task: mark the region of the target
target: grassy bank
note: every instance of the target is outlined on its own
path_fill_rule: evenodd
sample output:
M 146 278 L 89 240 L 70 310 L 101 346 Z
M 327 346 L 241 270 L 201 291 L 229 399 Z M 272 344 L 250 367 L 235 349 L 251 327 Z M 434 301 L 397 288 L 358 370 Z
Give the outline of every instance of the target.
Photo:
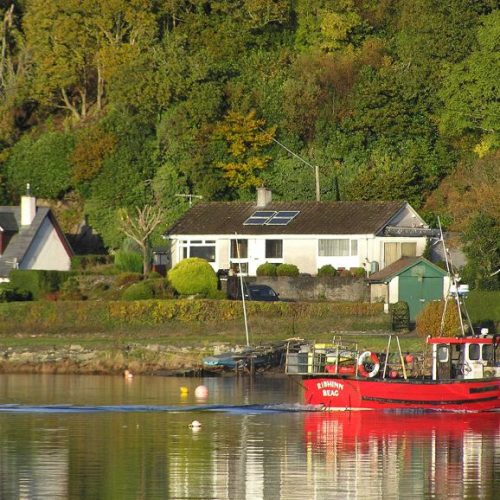
M 203 357 L 236 345 L 244 345 L 246 341 L 242 303 L 227 301 L 172 301 L 103 302 L 45 302 L 0 304 L 0 372 L 81 373 L 118 373 L 127 368 L 139 373 L 155 373 L 176 370 L 187 370 L 200 367 Z M 248 303 L 248 324 L 249 340 L 252 345 L 264 344 L 292 337 L 327 342 L 335 335 L 358 342 L 360 347 L 380 351 L 386 348 L 390 317 L 383 313 L 381 304 L 330 303 Z M 422 351 L 422 340 L 410 334 L 401 336 L 403 351 Z

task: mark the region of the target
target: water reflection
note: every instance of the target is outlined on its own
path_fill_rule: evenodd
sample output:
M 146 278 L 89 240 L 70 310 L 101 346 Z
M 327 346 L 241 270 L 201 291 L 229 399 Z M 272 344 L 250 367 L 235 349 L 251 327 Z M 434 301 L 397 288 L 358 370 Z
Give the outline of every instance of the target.
M 129 385 L 120 377 L 88 377 L 16 378 L 0 376 L 0 404 L 46 405 L 50 404 L 95 405 L 170 405 L 175 411 L 124 411 L 24 413 L 0 412 L 0 498 L 59 499 L 67 498 L 96 499 L 176 498 L 259 499 L 325 499 L 336 494 L 352 498 L 406 498 L 453 497 L 492 498 L 500 488 L 500 414 L 455 415 L 451 414 L 395 415 L 371 412 L 333 413 L 271 413 L 241 406 L 246 404 L 293 403 L 301 400 L 301 389 L 287 380 L 260 380 L 215 379 L 202 381 L 210 388 L 206 405 L 234 405 L 231 411 L 197 411 L 194 389 L 200 380 L 136 378 Z M 188 426 L 195 418 L 203 424 L 195 433 Z M 187 396 L 181 396 L 179 388 L 186 385 L 190 388 Z
M 499 470 L 500 414 L 432 414 L 410 415 L 383 414 L 371 412 L 352 412 L 337 414 L 320 414 L 306 415 L 304 419 L 305 440 L 308 448 L 308 457 L 316 474 L 323 479 L 318 483 L 325 483 L 325 478 L 342 485 L 345 492 L 353 496 L 379 496 L 382 491 L 387 496 L 397 498 L 436 496 L 446 498 L 455 497 L 494 498 L 494 488 L 500 485 L 493 479 Z

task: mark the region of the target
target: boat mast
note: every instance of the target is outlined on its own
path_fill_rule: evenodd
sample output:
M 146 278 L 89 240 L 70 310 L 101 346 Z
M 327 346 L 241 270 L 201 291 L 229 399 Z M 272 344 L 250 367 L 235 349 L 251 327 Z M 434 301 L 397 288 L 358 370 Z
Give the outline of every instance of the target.
M 444 308 L 441 320 L 440 334 L 443 334 L 448 302 L 450 295 L 454 296 L 457 306 L 457 307 L 462 335 L 465 335 L 465 331 L 462 306 L 460 299 L 459 288 L 459 283 L 460 279 L 453 271 L 451 260 L 448 256 L 448 250 L 445 244 L 440 218 L 438 216 L 438 222 L 440 234 L 440 239 L 443 246 L 443 252 L 445 260 L 446 268 L 449 277 L 448 290 L 446 294 Z M 471 333 L 473 333 L 473 327 L 468 313 L 464 304 L 465 313 Z
M 243 278 L 241 267 L 241 262 L 238 262 L 238 265 L 240 281 L 241 293 L 243 309 L 244 316 L 244 320 L 246 339 L 246 345 L 250 347 L 249 338 L 248 324 L 247 315 L 245 298 Z M 238 261 L 240 261 L 240 253 L 238 237 L 237 233 L 235 231 L 236 241 L 235 239 L 236 245 L 236 249 Z

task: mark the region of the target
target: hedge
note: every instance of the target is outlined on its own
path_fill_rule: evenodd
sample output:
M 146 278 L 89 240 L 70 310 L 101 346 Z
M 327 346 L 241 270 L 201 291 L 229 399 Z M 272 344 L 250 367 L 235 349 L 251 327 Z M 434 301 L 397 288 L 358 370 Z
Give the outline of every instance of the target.
M 241 301 L 219 300 L 180 300 L 105 301 L 41 302 L 0 304 L 0 332 L 13 332 L 29 330 L 44 331 L 66 330 L 74 328 L 81 330 L 83 324 L 90 331 L 129 325 L 158 325 L 172 320 L 184 322 L 213 322 L 243 318 Z M 383 315 L 383 304 L 357 303 L 344 302 L 334 303 L 247 302 L 247 311 L 250 316 L 287 317 L 301 319 L 327 317 L 331 315 L 339 317 L 362 316 L 367 317 Z
M 9 274 L 10 282 L 14 288 L 23 290 L 29 292 L 34 300 L 37 300 L 45 294 L 51 293 L 59 291 L 64 282 L 75 275 L 73 272 L 63 271 L 31 270 L 12 270 Z

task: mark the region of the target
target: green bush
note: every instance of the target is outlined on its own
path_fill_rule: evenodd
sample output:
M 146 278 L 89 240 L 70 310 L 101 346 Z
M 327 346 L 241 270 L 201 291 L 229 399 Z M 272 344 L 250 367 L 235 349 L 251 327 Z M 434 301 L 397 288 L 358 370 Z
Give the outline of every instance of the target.
M 0 286 L 0 302 L 26 301 L 31 300 L 32 296 L 30 292 L 20 289 L 16 288 L 10 283 L 2 283 Z
M 74 274 L 72 272 L 62 271 L 32 270 L 21 270 L 12 270 L 9 274 L 9 278 L 14 288 L 28 291 L 34 300 L 38 300 L 46 294 L 50 294 L 59 291 L 64 282 L 71 278 Z
M 61 285 L 59 298 L 62 300 L 81 300 L 85 299 L 80 289 L 80 286 L 77 277 L 72 277 Z
M 460 317 L 458 311 L 455 301 L 449 301 L 446 310 L 446 314 L 443 327 L 441 329 L 445 300 L 429 302 L 420 312 L 416 318 L 416 329 L 418 334 L 423 337 L 430 335 L 434 337 L 438 336 L 453 337 L 457 335 L 461 335 Z
M 153 292 L 154 298 L 161 299 L 171 299 L 175 297 L 176 293 L 174 289 L 170 283 L 164 278 L 160 276 L 159 278 L 153 278 L 145 280 L 145 281 L 152 290 Z
M 408 331 L 410 327 L 410 315 L 408 303 L 404 301 L 400 301 L 390 305 L 390 309 L 392 329 L 395 331 Z
M 113 264 L 114 259 L 112 255 L 92 254 L 86 255 L 76 255 L 71 258 L 71 269 L 77 271 L 84 271 L 92 268 L 106 265 Z
M 297 277 L 299 274 L 299 270 L 297 266 L 293 264 L 280 264 L 279 266 L 278 264 L 276 271 L 276 275 L 279 276 Z
M 124 272 L 129 272 L 142 273 L 143 269 L 143 257 L 139 253 L 120 250 L 116 252 L 114 262 L 115 266 L 119 271 Z
M 332 277 L 337 275 L 337 271 L 333 266 L 328 264 L 329 265 L 325 265 L 318 269 L 317 276 L 320 277 Z
M 207 296 L 213 293 L 217 290 L 217 284 L 218 282 L 216 274 L 209 263 L 205 260 L 200 258 L 189 258 L 181 261 L 172 269 L 168 273 L 168 279 L 177 292 L 182 295 L 201 294 Z
M 354 277 L 358 277 L 362 278 L 366 277 L 366 272 L 364 268 L 362 267 L 353 267 L 349 269 L 350 274 Z
M 500 291 L 488 291 L 472 290 L 469 294 L 465 302 L 469 314 L 471 319 L 474 323 L 487 322 L 492 322 L 498 324 L 500 323 Z
M 262 264 L 257 268 L 256 273 L 257 276 L 276 276 L 277 272 L 277 265 L 272 263 L 267 263 Z
M 143 281 L 141 282 L 135 283 L 130 286 L 123 291 L 122 296 L 122 300 L 130 301 L 137 300 L 146 300 L 154 298 L 154 293 L 150 283 Z

